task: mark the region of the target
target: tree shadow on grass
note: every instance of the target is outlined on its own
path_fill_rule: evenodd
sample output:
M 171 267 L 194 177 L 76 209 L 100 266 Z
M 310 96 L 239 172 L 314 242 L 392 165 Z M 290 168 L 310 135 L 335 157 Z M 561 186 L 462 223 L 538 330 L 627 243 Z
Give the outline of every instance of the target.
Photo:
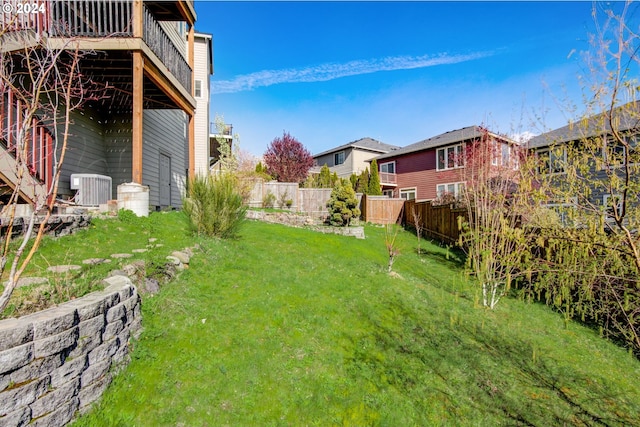
M 443 264 L 456 269 L 463 268 L 465 264 L 466 257 L 463 251 L 454 247 L 446 247 L 439 250 L 435 250 L 423 247 L 419 248 L 421 249 L 416 248 L 416 253 L 420 256 L 426 256 L 437 260 Z
M 613 390 L 609 381 L 605 378 L 593 378 L 566 364 L 554 363 L 552 359 L 534 356 L 535 352 L 531 344 L 515 339 L 511 339 L 486 331 L 474 331 L 474 338 L 483 343 L 497 355 L 503 364 L 509 365 L 520 374 L 518 381 L 527 391 L 531 398 L 527 406 L 523 407 L 518 396 L 506 394 L 499 390 L 492 390 L 487 393 L 489 398 L 487 403 L 494 403 L 485 407 L 500 411 L 508 418 L 521 425 L 547 425 L 551 422 L 556 425 L 619 426 L 640 425 L 639 411 L 624 402 L 637 402 L 638 396 L 623 396 L 620 391 Z M 499 397 L 499 405 L 494 402 L 493 397 Z M 476 375 L 479 380 L 485 375 Z
M 370 332 L 352 340 L 354 350 L 348 364 L 358 373 L 364 372 L 372 378 L 385 378 L 385 384 L 377 384 L 381 390 L 387 385 L 401 391 L 417 405 L 417 410 L 426 413 L 432 411 L 434 406 L 446 407 L 463 424 L 476 422 L 499 422 L 508 425 L 542 426 L 553 425 L 616 426 L 640 425 L 640 414 L 637 406 L 638 396 L 617 389 L 608 378 L 588 376 L 588 370 L 579 370 L 568 362 L 536 356 L 535 345 L 504 333 L 488 326 L 479 328 L 468 323 L 451 325 L 451 320 L 424 316 L 418 308 L 399 299 L 386 302 L 384 314 L 372 310 L 366 314 Z M 435 402 L 424 398 L 425 394 L 443 397 Z

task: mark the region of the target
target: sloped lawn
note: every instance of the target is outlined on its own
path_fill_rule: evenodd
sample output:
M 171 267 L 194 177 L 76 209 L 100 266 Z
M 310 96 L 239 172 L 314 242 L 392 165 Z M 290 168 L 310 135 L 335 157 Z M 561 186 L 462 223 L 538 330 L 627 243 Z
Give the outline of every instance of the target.
M 76 426 L 318 426 L 341 425 L 363 426 L 502 425 L 640 425 L 640 363 L 622 349 L 598 337 L 596 332 L 575 324 L 566 327 L 561 317 L 543 306 L 511 299 L 502 301 L 494 312 L 478 308 L 476 291 L 468 285 L 455 255 L 438 246 L 422 242 L 423 254 L 416 254 L 416 236 L 403 232 L 399 237 L 402 253 L 393 267 L 402 277 L 387 276 L 383 229 L 366 226 L 366 241 L 249 221 L 235 240 L 205 242 L 187 270 L 159 294 L 143 301 L 144 333 L 135 345 L 131 365 L 114 380 L 98 407 L 76 422 Z
M 113 270 L 136 261 L 145 260 L 147 275 L 154 276 L 154 270 L 161 269 L 170 253 L 194 245 L 198 241 L 186 233 L 186 220 L 180 212 L 154 212 L 147 218 L 139 218 L 129 211 L 121 211 L 116 218 L 94 218 L 88 228 L 77 231 L 75 235 L 58 238 L 45 236 L 40 247 L 25 271 L 22 277 L 42 277 L 48 279 L 48 284 L 16 288 L 6 309 L 0 314 L 0 318 L 18 317 L 85 294 L 103 288 L 102 280 Z M 59 274 L 48 272 L 49 266 L 78 265 L 81 269 Z M 110 262 L 94 265 L 81 262 L 91 258 L 105 259 Z M 112 258 L 111 254 L 131 254 L 131 258 Z M 9 259 L 2 281 L 7 279 L 11 259 Z M 14 239 L 13 245 L 17 248 L 19 242 Z

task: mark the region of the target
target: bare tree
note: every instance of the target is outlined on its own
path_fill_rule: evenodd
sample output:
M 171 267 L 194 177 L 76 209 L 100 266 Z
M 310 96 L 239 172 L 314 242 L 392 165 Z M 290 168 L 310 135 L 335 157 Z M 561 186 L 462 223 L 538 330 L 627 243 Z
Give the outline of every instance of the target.
M 71 114 L 89 100 L 94 100 L 102 96 L 102 91 L 80 72 L 80 61 L 86 53 L 78 51 L 73 39 L 66 39 L 63 45 L 54 48 L 50 47 L 46 38 L 36 38 L 25 31 L 9 31 L 13 22 L 4 22 L 0 34 L 0 95 L 2 99 L 2 139 L 7 149 L 3 156 L 11 156 L 10 169 L 2 172 L 11 176 L 11 191 L 2 212 L 3 216 L 8 219 L 3 238 L 0 260 L 0 274 L 8 270 L 8 280 L 0 297 L 0 311 L 6 307 L 20 277 L 38 249 L 54 206 L 62 166 L 70 133 Z M 16 244 L 12 244 L 17 219 L 16 208 L 24 194 L 31 194 L 32 213 L 24 219 L 25 231 Z M 38 142 L 37 137 L 43 138 L 47 135 L 50 146 Z M 33 242 L 29 247 L 28 242 L 33 237 Z
M 417 250 L 418 255 L 422 255 L 421 244 L 421 237 L 423 230 L 424 226 L 422 220 L 422 212 L 420 208 L 414 203 L 412 207 L 411 215 L 412 215 L 414 225 L 416 233 L 418 243 Z
M 467 253 L 468 267 L 481 287 L 483 307 L 493 309 L 511 286 L 512 279 L 520 272 L 521 261 L 528 248 L 523 229 L 518 226 L 517 203 L 519 198 L 514 196 L 517 173 L 515 166 L 516 156 L 502 156 L 502 147 L 511 148 L 504 143 L 499 143 L 488 131 L 483 129 L 482 136 L 466 146 L 464 152 L 464 166 L 461 172 L 466 186 L 462 194 L 462 202 L 469 213 L 469 221 L 464 225 L 463 246 Z
M 388 255 L 388 259 L 387 272 L 391 274 L 395 260 L 400 254 L 400 250 L 396 241 L 399 231 L 399 227 L 395 224 L 386 224 L 385 227 L 385 245 Z

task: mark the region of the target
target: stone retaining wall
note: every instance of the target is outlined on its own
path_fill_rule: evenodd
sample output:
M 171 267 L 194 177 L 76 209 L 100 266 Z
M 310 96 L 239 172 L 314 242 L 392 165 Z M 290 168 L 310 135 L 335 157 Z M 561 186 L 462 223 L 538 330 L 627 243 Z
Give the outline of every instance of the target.
M 107 288 L 53 308 L 19 318 L 0 320 L 0 426 L 62 426 L 68 423 L 78 411 L 82 412 L 98 399 L 110 383 L 115 371 L 129 363 L 129 340 L 131 336 L 137 337 L 141 330 L 140 296 L 128 277 L 115 276 L 105 279 Z
M 92 217 L 88 214 L 64 214 L 62 215 L 52 215 L 48 218 L 45 232 L 50 235 L 59 237 L 74 233 L 77 230 L 88 226 Z M 16 216 L 12 224 L 10 217 L 0 217 L 0 233 L 3 237 L 6 234 L 9 224 L 11 224 L 14 236 L 26 232 L 30 219 L 29 217 Z M 44 221 L 45 216 L 36 216 L 34 230 Z
M 251 210 L 247 210 L 246 218 L 272 223 L 276 223 L 294 227 L 304 227 L 317 232 L 328 234 L 338 234 L 348 236 L 352 236 L 361 239 L 365 239 L 364 228 L 361 226 L 338 227 L 322 225 L 323 223 L 308 216 L 285 212 L 270 212 Z

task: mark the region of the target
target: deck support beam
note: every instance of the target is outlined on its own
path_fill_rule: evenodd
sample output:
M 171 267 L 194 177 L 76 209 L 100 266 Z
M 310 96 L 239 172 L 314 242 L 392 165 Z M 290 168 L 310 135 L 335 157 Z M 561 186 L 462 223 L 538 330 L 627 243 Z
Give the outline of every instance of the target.
M 188 139 L 188 150 L 189 156 L 188 178 L 193 178 L 195 175 L 195 123 L 194 114 L 192 113 L 187 117 L 189 118 Z M 192 71 L 194 69 L 195 42 L 194 31 L 194 27 L 191 23 L 189 27 L 188 38 L 188 61 Z M 194 96 L 195 86 L 195 73 L 191 72 L 191 95 Z
M 141 51 L 133 51 L 133 92 L 132 99 L 133 103 L 132 134 L 132 182 L 142 184 L 143 135 L 143 97 L 144 59 Z

